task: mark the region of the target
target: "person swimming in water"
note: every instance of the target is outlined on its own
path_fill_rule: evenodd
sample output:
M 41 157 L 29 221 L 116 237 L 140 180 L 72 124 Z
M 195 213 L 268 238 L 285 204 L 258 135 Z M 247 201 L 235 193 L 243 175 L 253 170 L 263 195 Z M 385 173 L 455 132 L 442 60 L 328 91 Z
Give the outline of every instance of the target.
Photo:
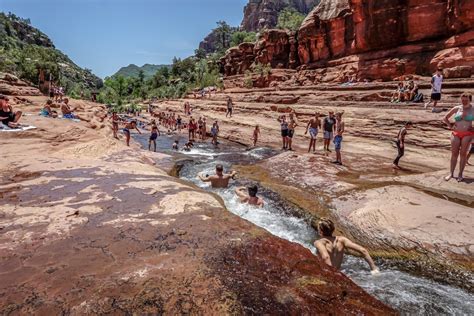
M 178 150 L 179 148 L 178 143 L 179 145 L 179 141 L 177 140 L 175 140 L 172 146 L 173 151 L 174 150 Z
M 142 132 L 138 129 L 137 124 L 135 120 L 131 120 L 133 121 L 126 123 L 124 128 L 123 129 L 123 133 L 125 134 L 126 138 L 126 145 L 129 146 L 130 138 L 130 130 L 132 129 L 136 129 L 140 135 L 141 133 Z
M 200 173 L 198 176 L 201 181 L 206 182 L 211 182 L 211 186 L 214 188 L 227 188 L 229 183 L 230 179 L 233 179 L 237 173 L 234 171 L 228 174 L 225 174 L 224 171 L 223 166 L 219 163 L 216 167 L 216 175 L 208 176 L 210 175 L 202 176 Z
M 452 131 L 451 140 L 451 151 L 450 174 L 444 178 L 447 181 L 454 177 L 454 173 L 459 156 L 459 171 L 457 181 L 462 183 L 463 179 L 463 174 L 466 164 L 469 147 L 474 137 L 473 123 L 474 119 L 474 108 L 471 103 L 472 99 L 472 95 L 468 93 L 463 93 L 461 96 L 461 105 L 456 106 L 449 111 L 442 121 L 449 126 Z M 454 116 L 454 123 L 450 122 L 450 118 Z
M 156 140 L 159 135 L 160 137 L 160 132 L 156 124 L 154 122 L 151 127 L 151 134 L 149 140 L 149 150 L 151 150 L 151 144 L 153 143 L 155 153 L 156 151 Z
M 241 202 L 242 203 L 246 203 L 250 205 L 255 205 L 259 207 L 263 207 L 264 205 L 264 201 L 261 197 L 257 197 L 258 190 L 258 186 L 256 185 L 252 185 L 247 188 L 245 187 L 239 187 L 235 189 L 235 193 L 239 198 Z M 248 194 L 246 192 L 247 190 Z
M 314 116 L 308 123 L 306 129 L 305 135 L 309 132 L 311 137 L 309 146 L 308 150 L 308 154 L 312 149 L 314 154 L 316 150 L 316 143 L 318 132 L 321 127 L 321 122 L 319 118 L 320 115 L 317 111 Z
M 378 274 L 379 270 L 372 259 L 368 251 L 363 247 L 342 236 L 333 236 L 335 225 L 330 219 L 325 218 L 321 218 L 317 225 L 317 229 L 320 239 L 316 240 L 314 244 L 317 250 L 319 258 L 327 264 L 339 270 L 341 267 L 346 249 L 352 250 L 361 254 L 365 260 L 369 265 L 372 274 Z

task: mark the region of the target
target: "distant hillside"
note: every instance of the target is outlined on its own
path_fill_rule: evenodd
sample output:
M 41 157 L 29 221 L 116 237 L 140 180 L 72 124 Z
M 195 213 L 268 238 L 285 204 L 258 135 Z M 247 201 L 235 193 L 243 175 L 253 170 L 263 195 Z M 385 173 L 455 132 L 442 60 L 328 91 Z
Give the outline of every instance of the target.
M 143 70 L 145 77 L 145 79 L 148 79 L 152 77 L 156 73 L 158 69 L 165 67 L 171 67 L 168 65 L 160 65 L 146 64 L 141 67 L 138 67 L 138 66 L 134 64 L 130 64 L 129 66 L 123 67 L 111 77 L 122 76 L 126 78 L 131 77 L 138 77 L 140 70 Z
M 87 69 L 83 69 L 76 65 L 71 59 L 56 48 L 51 40 L 46 35 L 36 28 L 30 25 L 29 19 L 23 19 L 11 13 L 7 14 L 0 12 L 0 71 L 11 73 L 36 85 L 50 78 L 56 83 L 65 87 L 67 92 L 73 92 L 78 93 L 82 90 L 94 90 L 102 87 L 103 84 L 101 79 L 93 74 Z

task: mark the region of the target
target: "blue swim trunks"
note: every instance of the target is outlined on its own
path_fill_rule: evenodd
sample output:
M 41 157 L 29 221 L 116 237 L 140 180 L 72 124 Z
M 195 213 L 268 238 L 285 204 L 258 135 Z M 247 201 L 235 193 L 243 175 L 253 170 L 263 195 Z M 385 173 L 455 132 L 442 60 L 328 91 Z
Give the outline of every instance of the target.
M 340 150 L 341 148 L 343 137 L 339 135 L 338 135 L 334 137 L 334 141 L 333 141 L 335 145 L 335 150 Z
M 74 119 L 76 118 L 74 114 L 70 113 L 66 114 L 65 115 L 64 113 L 63 118 L 70 119 Z
M 317 137 L 318 133 L 318 129 L 316 128 L 309 128 L 309 131 L 311 138 L 315 139 Z

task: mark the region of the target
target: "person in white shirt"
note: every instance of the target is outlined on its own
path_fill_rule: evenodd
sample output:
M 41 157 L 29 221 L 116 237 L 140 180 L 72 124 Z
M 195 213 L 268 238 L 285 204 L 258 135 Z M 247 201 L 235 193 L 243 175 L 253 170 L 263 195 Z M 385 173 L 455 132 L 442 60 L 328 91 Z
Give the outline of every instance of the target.
M 438 68 L 436 72 L 433 76 L 431 82 L 431 99 L 428 103 L 424 104 L 426 109 L 433 101 L 433 109 L 436 108 L 437 104 L 441 99 L 441 93 L 443 80 L 442 69 Z

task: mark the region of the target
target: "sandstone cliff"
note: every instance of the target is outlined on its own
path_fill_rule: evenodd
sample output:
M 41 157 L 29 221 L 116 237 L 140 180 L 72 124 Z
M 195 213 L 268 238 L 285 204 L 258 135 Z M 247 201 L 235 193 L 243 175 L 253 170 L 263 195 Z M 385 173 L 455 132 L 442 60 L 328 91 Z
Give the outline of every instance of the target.
M 279 35 L 264 35 L 255 46 L 252 59 L 247 54 L 244 61 L 241 56 L 242 47 L 229 51 L 223 60 L 226 75 L 243 74 L 242 69 L 248 69 L 252 63 L 267 62 L 274 68 L 291 68 L 300 63 L 299 72 L 293 78 L 295 84 L 311 84 L 319 82 L 342 81 L 349 76 L 356 76 L 358 80 L 390 80 L 401 75 L 410 74 L 429 75 L 437 66 L 447 68 L 445 75 L 449 77 L 471 77 L 474 61 L 474 2 L 466 0 L 453 1 L 449 0 L 423 1 L 416 0 L 398 1 L 323 0 L 306 18 L 296 36 L 279 30 Z M 277 60 L 271 52 L 278 51 Z M 293 52 L 297 45 L 297 57 Z
M 306 14 L 320 2 L 320 0 L 250 0 L 244 9 L 244 17 L 240 27 L 247 31 L 258 31 L 264 28 L 272 28 L 277 25 L 279 12 L 288 7 L 294 8 L 298 12 Z

